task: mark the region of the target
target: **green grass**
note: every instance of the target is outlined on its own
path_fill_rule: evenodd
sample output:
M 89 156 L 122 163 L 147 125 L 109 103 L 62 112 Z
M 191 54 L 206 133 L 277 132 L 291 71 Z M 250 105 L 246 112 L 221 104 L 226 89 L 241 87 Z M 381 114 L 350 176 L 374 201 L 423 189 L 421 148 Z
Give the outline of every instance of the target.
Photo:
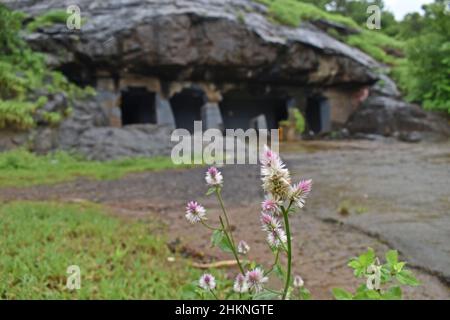
M 46 202 L 14 202 L 0 206 L 0 299 L 172 299 L 181 297 L 183 286 L 198 278 L 200 273 L 189 266 L 187 260 L 177 257 L 174 262 L 169 262 L 167 258 L 172 255 L 168 249 L 162 236 L 155 232 L 159 227 L 153 222 L 124 220 L 105 214 L 101 207 L 89 203 L 81 204 L 61 204 Z M 66 289 L 67 268 L 71 265 L 79 265 L 81 272 L 81 290 L 71 290 Z
M 352 19 L 341 15 L 327 12 L 311 4 L 301 2 L 298 0 L 254 0 L 257 2 L 264 4 L 268 7 L 268 12 L 271 19 L 276 22 L 287 26 L 298 27 L 301 22 L 318 19 L 322 19 L 342 24 L 349 27 L 360 31 L 360 33 L 348 37 L 337 35 L 330 29 L 330 35 L 350 45 L 358 48 L 371 56 L 381 62 L 393 65 L 397 64 L 399 59 L 389 54 L 388 50 L 394 50 L 402 52 L 404 48 L 404 43 L 388 36 L 377 30 L 366 30 L 362 28 Z
M 51 26 L 55 24 L 66 24 L 67 19 L 70 15 L 64 10 L 52 10 L 38 16 L 31 22 L 27 25 L 27 30 L 31 32 L 35 31 L 39 28 L 43 28 Z
M 362 30 L 361 33 L 350 36 L 343 40 L 348 44 L 356 47 L 365 52 L 371 56 L 378 61 L 393 65 L 397 65 L 401 59 L 397 57 L 390 55 L 386 52 L 389 50 L 394 50 L 399 52 L 403 52 L 405 46 L 404 42 L 390 37 L 376 30 L 371 31 L 369 30 Z
M 103 162 L 97 161 L 88 161 L 61 151 L 51 154 L 40 156 L 21 149 L 0 153 L 0 187 L 6 187 L 13 186 L 22 187 L 40 184 L 53 184 L 61 182 L 74 180 L 80 177 L 85 177 L 100 180 L 108 180 L 117 179 L 128 173 L 168 169 L 178 167 L 186 167 L 186 165 L 182 166 L 175 165 L 169 157 L 137 158 L 119 160 L 115 160 Z
M 343 24 L 353 28 L 359 29 L 358 24 L 350 18 L 345 17 L 337 14 L 329 13 L 311 4 L 299 2 L 298 0 L 256 0 L 256 1 L 266 5 L 269 9 L 269 13 L 274 20 L 282 24 L 297 27 L 302 20 L 323 19 Z

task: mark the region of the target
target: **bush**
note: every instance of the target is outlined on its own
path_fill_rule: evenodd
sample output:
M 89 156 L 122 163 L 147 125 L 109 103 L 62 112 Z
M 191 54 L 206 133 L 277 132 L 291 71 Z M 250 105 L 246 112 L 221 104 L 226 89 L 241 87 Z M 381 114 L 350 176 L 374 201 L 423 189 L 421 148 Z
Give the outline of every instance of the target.
M 52 71 L 47 68 L 44 55 L 30 49 L 26 42 L 21 38 L 23 14 L 8 9 L 0 4 L 0 46 L 0 128 L 29 129 L 35 125 L 34 114 L 44 105 L 42 97 L 48 94 L 59 92 L 65 92 L 70 99 L 83 97 L 93 93 L 87 89 L 82 89 L 69 82 L 60 72 Z M 34 23 L 35 27 L 43 24 L 47 25 L 52 22 L 61 20 L 62 12 L 49 12 L 41 18 L 37 18 Z M 65 114 L 53 112 L 48 112 L 43 116 L 55 125 L 62 120 Z

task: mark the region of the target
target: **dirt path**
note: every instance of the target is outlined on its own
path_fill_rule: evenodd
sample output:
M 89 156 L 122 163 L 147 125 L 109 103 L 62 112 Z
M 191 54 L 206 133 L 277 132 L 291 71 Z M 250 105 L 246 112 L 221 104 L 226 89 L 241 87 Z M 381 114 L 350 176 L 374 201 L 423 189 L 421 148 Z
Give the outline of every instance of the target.
M 406 293 L 408 298 L 434 298 L 449 299 L 450 253 L 450 200 L 448 184 L 450 180 L 450 144 L 421 145 L 390 144 L 378 142 L 316 142 L 283 147 L 283 157 L 296 178 L 314 178 L 313 192 L 305 211 L 292 218 L 295 255 L 294 271 L 302 275 L 315 298 L 324 299 L 330 298 L 330 289 L 335 286 L 351 289 L 357 285 L 350 270 L 346 265 L 348 258 L 364 251 L 369 245 L 382 254 L 391 246 L 400 250 L 403 257 L 419 268 L 417 272 L 424 285 Z M 155 217 L 165 222 L 169 240 L 194 253 L 202 260 L 230 258 L 209 248 L 209 234 L 197 226 L 189 226 L 184 219 L 183 212 L 185 202 L 192 199 L 200 201 L 208 208 L 212 223 L 216 223 L 217 206 L 213 198 L 205 198 L 204 168 L 196 169 L 134 174 L 117 181 L 93 181 L 83 180 L 51 186 L 40 186 L 23 189 L 0 189 L 0 200 L 49 199 L 63 201 L 85 199 L 102 203 L 110 207 L 118 214 L 133 217 Z M 264 244 L 264 234 L 260 229 L 258 204 L 263 196 L 260 187 L 258 166 L 241 166 L 223 167 L 225 181 L 224 198 L 233 220 L 240 223 L 234 225 L 236 238 L 247 240 L 252 247 L 251 257 L 270 264 L 272 258 Z

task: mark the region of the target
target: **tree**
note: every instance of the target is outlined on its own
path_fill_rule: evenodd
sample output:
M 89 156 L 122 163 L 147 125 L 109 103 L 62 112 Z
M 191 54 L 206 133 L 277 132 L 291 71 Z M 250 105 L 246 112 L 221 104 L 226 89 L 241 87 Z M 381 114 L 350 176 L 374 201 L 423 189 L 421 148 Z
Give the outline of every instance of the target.
M 445 11 L 445 1 L 441 0 L 436 0 L 431 4 L 423 6 L 425 13 L 423 17 L 414 14 L 405 19 L 406 23 L 402 25 L 402 35 L 412 37 L 408 40 L 406 49 L 407 61 L 400 75 L 400 81 L 403 87 L 407 92 L 410 100 L 422 102 L 425 108 L 433 110 L 450 112 L 450 20 Z M 417 27 L 410 22 L 415 19 L 421 23 Z

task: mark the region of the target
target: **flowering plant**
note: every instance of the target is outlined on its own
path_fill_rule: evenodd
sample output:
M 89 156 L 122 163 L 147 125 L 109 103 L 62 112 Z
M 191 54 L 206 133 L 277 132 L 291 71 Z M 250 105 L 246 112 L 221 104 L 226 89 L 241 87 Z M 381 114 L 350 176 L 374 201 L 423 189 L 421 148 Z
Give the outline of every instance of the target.
M 268 270 L 264 270 L 263 266 L 244 259 L 250 248 L 244 240 L 236 241 L 232 231 L 230 222 L 221 193 L 224 182 L 221 172 L 213 166 L 207 170 L 205 178 L 206 182 L 209 187 L 207 195 L 215 194 L 219 203 L 222 212 L 219 216 L 219 226 L 215 227 L 208 223 L 206 209 L 196 201 L 191 201 L 187 204 L 185 217 L 192 224 L 200 224 L 212 231 L 211 243 L 224 251 L 232 254 L 240 272 L 235 276 L 233 284 L 227 288 L 222 285 L 219 287 L 214 276 L 208 273 L 201 276 L 193 290 L 202 298 L 209 296 L 217 299 L 235 297 L 242 299 L 310 299 L 310 294 L 301 277 L 292 275 L 292 249 L 289 217 L 304 206 L 312 187 L 312 180 L 304 180 L 292 185 L 290 174 L 278 154 L 266 146 L 260 158 L 262 186 L 265 193 L 265 198 L 261 205 L 260 221 L 264 232 L 266 232 L 266 241 L 274 256 L 274 261 Z M 368 253 L 351 261 L 349 265 L 355 269 L 355 275 L 359 277 L 366 276 L 371 280 L 367 282 L 367 287 L 358 289 L 360 294 L 353 295 L 342 289 L 333 288 L 333 293 L 337 299 L 349 299 L 361 297 L 369 299 L 373 296 L 372 292 L 377 292 L 379 297 L 383 297 L 379 282 L 388 282 L 393 275 L 401 282 L 402 274 L 409 277 L 409 284 L 415 281 L 411 273 L 403 270 L 404 262 L 397 262 L 397 256 L 393 252 L 389 253 L 388 264 L 380 267 L 371 249 Z M 282 280 L 282 288 L 278 290 L 271 289 L 267 285 L 269 278 L 273 273 Z M 388 295 L 398 297 L 398 289 L 394 288 L 386 293 L 386 298 Z M 286 258 L 286 266 L 282 267 L 281 260 L 283 254 Z

